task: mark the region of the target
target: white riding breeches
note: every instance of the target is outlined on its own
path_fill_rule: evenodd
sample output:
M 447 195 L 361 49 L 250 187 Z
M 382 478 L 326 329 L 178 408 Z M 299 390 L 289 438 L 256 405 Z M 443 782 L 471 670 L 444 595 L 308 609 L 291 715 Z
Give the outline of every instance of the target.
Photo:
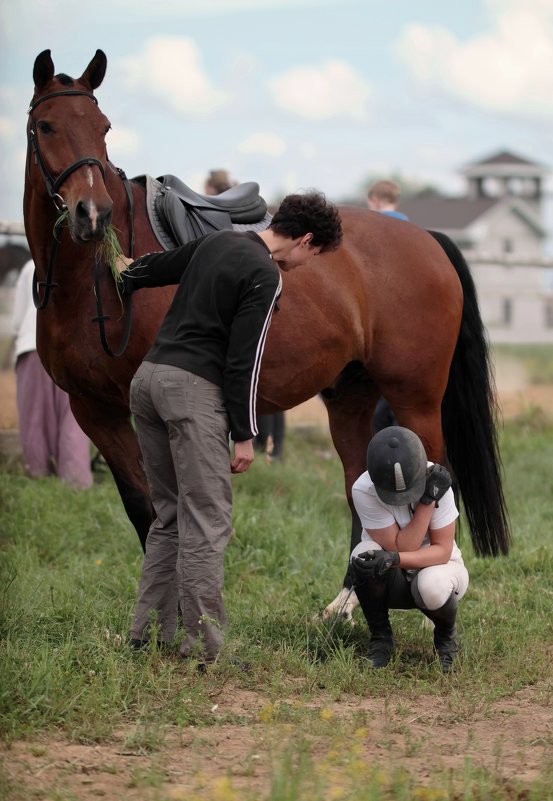
M 394 576 L 394 581 L 390 583 L 389 594 L 390 608 L 408 608 L 409 600 L 408 584 L 414 605 L 432 611 L 441 608 L 448 600 L 453 592 L 459 601 L 467 591 L 469 584 L 469 575 L 462 559 L 455 559 L 443 564 L 435 565 L 417 570 L 401 570 L 401 575 Z M 367 543 L 362 541 L 352 550 L 352 558 L 368 550 Z M 371 550 L 382 550 L 371 544 Z

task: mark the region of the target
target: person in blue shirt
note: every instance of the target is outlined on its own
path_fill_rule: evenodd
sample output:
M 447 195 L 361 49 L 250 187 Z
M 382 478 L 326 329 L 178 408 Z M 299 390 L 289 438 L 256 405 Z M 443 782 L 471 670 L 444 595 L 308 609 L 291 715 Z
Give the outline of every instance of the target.
M 370 210 L 379 212 L 385 215 L 406 221 L 410 218 L 401 212 L 397 211 L 401 192 L 400 186 L 395 182 L 390 180 L 379 180 L 368 189 L 368 205 Z

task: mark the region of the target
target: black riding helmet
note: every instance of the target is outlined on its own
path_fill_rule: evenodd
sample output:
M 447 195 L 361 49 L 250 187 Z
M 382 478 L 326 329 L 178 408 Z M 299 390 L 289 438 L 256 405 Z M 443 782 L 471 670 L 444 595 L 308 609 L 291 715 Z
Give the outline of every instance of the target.
M 377 433 L 370 441 L 367 452 L 367 469 L 375 487 L 378 497 L 385 503 L 396 506 L 418 502 L 424 493 L 426 482 L 427 457 L 421 441 L 415 433 L 408 429 L 398 426 L 390 426 Z

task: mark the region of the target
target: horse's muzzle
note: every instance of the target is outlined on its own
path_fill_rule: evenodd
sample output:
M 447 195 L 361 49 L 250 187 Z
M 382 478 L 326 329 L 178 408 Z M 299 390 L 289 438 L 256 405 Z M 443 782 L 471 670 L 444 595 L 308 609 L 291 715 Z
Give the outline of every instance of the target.
M 108 227 L 111 223 L 112 217 L 112 203 L 100 209 L 97 208 L 93 201 L 79 201 L 71 220 L 71 232 L 74 240 L 83 242 L 94 241 L 103 241 Z

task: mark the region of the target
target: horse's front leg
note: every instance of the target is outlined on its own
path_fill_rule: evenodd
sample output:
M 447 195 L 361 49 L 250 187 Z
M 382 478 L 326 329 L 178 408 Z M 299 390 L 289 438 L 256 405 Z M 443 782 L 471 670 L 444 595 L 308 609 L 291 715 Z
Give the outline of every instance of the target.
M 329 417 L 330 429 L 334 445 L 342 462 L 344 473 L 346 494 L 352 518 L 349 554 L 361 540 L 361 524 L 353 503 L 351 489 L 354 482 L 366 469 L 366 450 L 370 439 L 372 418 L 379 393 L 372 383 L 364 381 L 358 385 L 354 385 L 341 390 L 338 386 L 336 396 L 324 397 Z M 342 588 L 336 597 L 323 611 L 323 620 L 338 615 L 347 621 L 351 621 L 353 611 L 358 604 L 348 569 L 346 571 Z
M 110 468 L 125 508 L 126 513 L 137 532 L 141 545 L 144 551 L 148 531 L 153 518 L 153 511 L 146 479 L 142 464 L 142 458 L 136 434 L 131 424 L 129 412 L 123 409 L 115 409 L 90 399 L 78 397 L 71 397 L 71 407 L 79 424 L 99 450 Z

